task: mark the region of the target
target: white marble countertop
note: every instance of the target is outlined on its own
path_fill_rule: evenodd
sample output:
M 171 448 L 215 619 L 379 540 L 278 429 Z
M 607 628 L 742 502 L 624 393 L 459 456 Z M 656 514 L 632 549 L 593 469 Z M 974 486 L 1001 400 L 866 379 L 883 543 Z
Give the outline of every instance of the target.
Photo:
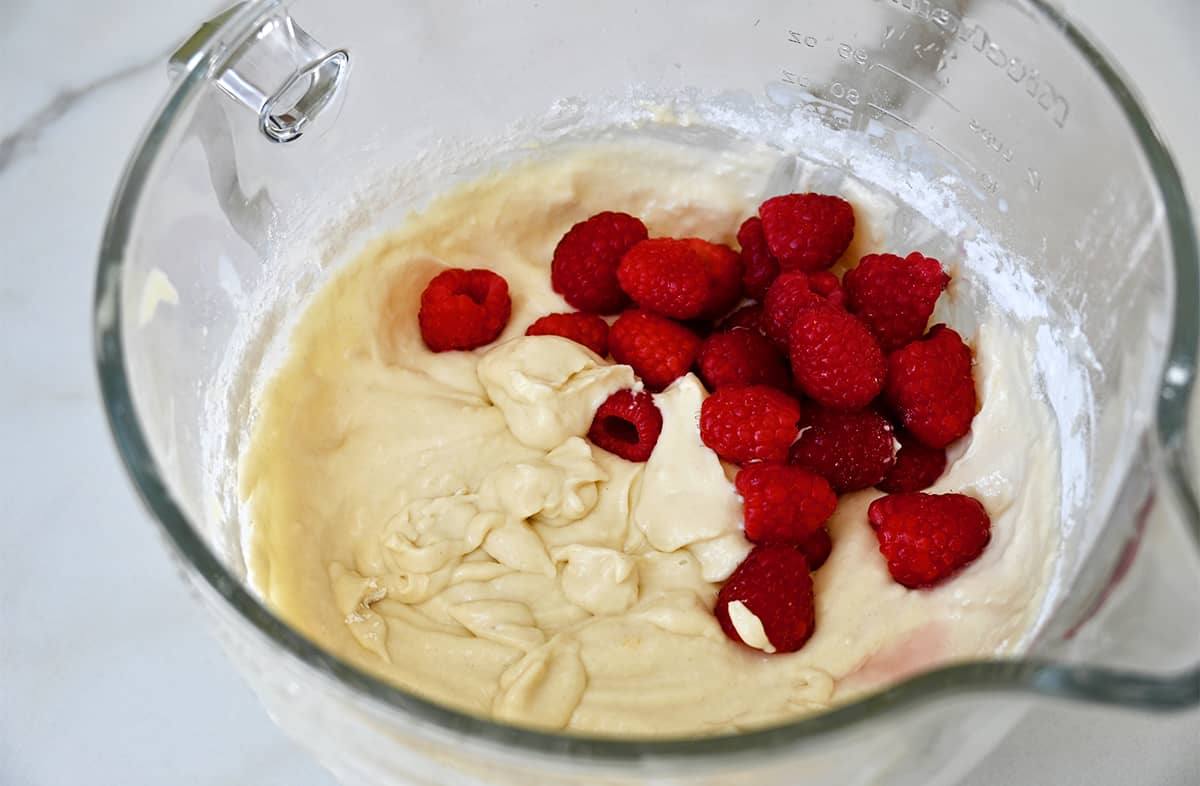
M 175 574 L 116 460 L 99 406 L 91 359 L 90 311 L 96 252 L 111 192 L 131 146 L 166 87 L 164 60 L 171 47 L 221 4 L 212 0 L 0 1 L 0 92 L 5 110 L 0 116 L 0 316 L 0 467 L 0 783 L 4 786 L 73 786 L 77 784 L 331 786 L 331 778 L 276 730 L 223 656 Z M 972 786 L 1008 784 L 1128 784 L 1190 786 L 1200 783 L 1200 712 L 1158 717 L 1070 706 L 1041 706 L 964 782 Z M 1173 148 L 1191 187 L 1193 205 L 1200 205 L 1200 148 L 1191 125 L 1200 113 L 1199 3 L 1189 0 L 1077 0 L 1064 3 L 1124 65 Z

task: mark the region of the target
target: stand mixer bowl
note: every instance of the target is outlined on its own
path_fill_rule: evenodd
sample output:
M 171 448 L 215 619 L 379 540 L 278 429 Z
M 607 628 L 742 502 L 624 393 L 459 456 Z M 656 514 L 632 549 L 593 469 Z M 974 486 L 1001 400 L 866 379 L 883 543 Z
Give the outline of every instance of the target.
M 998 742 L 1036 696 L 1158 710 L 1200 704 L 1200 517 L 1190 460 L 1189 417 L 1198 333 L 1198 255 L 1191 215 L 1170 156 L 1118 73 L 1078 29 L 1042 0 L 756 0 L 740 3 L 623 0 L 584 8 L 515 0 L 477 5 L 253 1 L 237 5 L 201 29 L 173 58 L 171 91 L 139 144 L 117 192 L 100 256 L 95 309 L 97 363 L 105 404 L 121 459 L 224 644 L 275 719 L 347 784 L 426 783 L 951 784 Z M 394 687 L 327 652 L 276 616 L 248 581 L 235 468 L 253 390 L 230 376 L 230 368 L 264 365 L 268 336 L 281 335 L 304 301 L 356 249 L 438 188 L 415 163 L 441 154 L 466 164 L 487 158 L 495 133 L 541 118 L 529 138 L 586 127 L 591 114 L 617 100 L 643 107 L 637 121 L 652 124 L 659 109 L 637 96 L 762 111 L 799 129 L 816 122 L 937 184 L 1029 267 L 1023 272 L 1062 309 L 1041 326 L 1062 347 L 1085 346 L 1091 420 L 1078 426 L 1087 480 L 1062 512 L 1064 545 L 1058 591 L 1033 644 L 1018 658 L 984 659 L 937 668 L 827 712 L 762 730 L 705 739 L 621 740 L 532 731 L 461 714 Z M 826 149 L 827 163 L 867 177 L 854 145 Z M 717 128 L 723 115 L 713 110 L 703 120 Z M 754 136 L 732 121 L 724 130 Z

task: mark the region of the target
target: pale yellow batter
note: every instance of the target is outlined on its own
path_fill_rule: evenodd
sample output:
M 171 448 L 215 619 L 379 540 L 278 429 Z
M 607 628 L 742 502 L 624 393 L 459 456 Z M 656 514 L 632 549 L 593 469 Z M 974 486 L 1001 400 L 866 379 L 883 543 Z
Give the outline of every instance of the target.
M 933 491 L 964 491 L 983 499 L 993 519 L 993 542 L 977 562 L 938 589 L 912 592 L 891 581 L 864 513 L 875 491 L 844 498 L 830 526 L 835 546 L 829 562 L 816 573 L 817 631 L 800 653 L 768 656 L 727 641 L 710 611 L 717 589 L 750 547 L 740 533 L 741 506 L 725 468 L 699 440 L 696 417 L 706 392 L 692 374 L 655 397 L 666 421 L 660 441 L 647 464 L 626 463 L 583 440 L 597 404 L 635 381 L 629 367 L 612 365 L 564 338 L 521 336 L 536 317 L 568 308 L 550 289 L 549 264 L 555 243 L 572 224 L 604 209 L 642 216 L 653 235 L 694 236 L 730 243 L 741 220 L 754 211 L 775 156 L 765 152 L 716 153 L 649 141 L 581 148 L 525 163 L 454 189 L 373 245 L 318 295 L 292 336 L 290 357 L 261 397 L 261 415 L 241 474 L 253 521 L 252 580 L 283 617 L 329 650 L 404 687 L 466 711 L 527 725 L 625 736 L 711 734 L 766 724 L 818 709 L 935 662 L 1012 650 L 1028 632 L 1043 596 L 1057 542 L 1057 459 L 1050 412 L 1033 396 L 1023 336 L 987 322 L 976 337 L 982 411 L 953 466 Z M 508 280 L 513 298 L 512 322 L 497 342 L 474 352 L 433 354 L 421 342 L 416 318 L 420 292 L 444 266 L 493 268 Z M 859 223 L 852 255 L 889 248 L 879 220 L 887 206 L 855 199 Z M 747 612 L 738 618 L 749 642 L 757 621 Z

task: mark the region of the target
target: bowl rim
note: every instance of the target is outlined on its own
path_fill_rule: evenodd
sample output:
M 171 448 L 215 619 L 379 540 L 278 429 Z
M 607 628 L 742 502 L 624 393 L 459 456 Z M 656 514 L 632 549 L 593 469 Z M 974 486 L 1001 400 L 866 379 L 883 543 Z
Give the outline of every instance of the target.
M 133 152 L 114 197 L 100 250 L 94 301 L 95 360 L 107 419 L 120 457 L 145 508 L 159 523 L 171 548 L 187 567 L 190 579 L 215 594 L 265 639 L 302 665 L 371 702 L 377 711 L 403 713 L 417 731 L 422 725 L 506 751 L 618 765 L 636 765 L 653 759 L 698 762 L 798 751 L 832 735 L 948 697 L 972 693 L 1025 693 L 1155 709 L 1184 708 L 1200 702 L 1200 665 L 1172 676 L 1155 676 L 1045 659 L 986 659 L 939 667 L 820 714 L 761 729 L 717 737 L 630 739 L 557 733 L 512 726 L 450 709 L 386 682 L 328 652 L 276 616 L 228 570 L 189 521 L 163 481 L 137 416 L 125 366 L 120 312 L 122 272 L 140 202 L 176 116 L 185 111 L 229 52 L 229 46 L 215 46 L 190 59 Z M 1165 221 L 1175 268 L 1174 319 L 1156 409 L 1157 437 L 1167 476 L 1187 528 L 1200 548 L 1200 509 L 1194 489 L 1186 436 L 1200 325 L 1195 293 L 1200 292 L 1200 258 L 1192 216 L 1175 163 L 1138 100 L 1109 59 L 1070 21 L 1045 0 L 1005 0 L 1025 4 L 1056 29 L 1102 79 L 1133 130 L 1166 207 Z M 250 0 L 224 16 L 218 32 L 236 41 L 284 4 L 284 0 Z

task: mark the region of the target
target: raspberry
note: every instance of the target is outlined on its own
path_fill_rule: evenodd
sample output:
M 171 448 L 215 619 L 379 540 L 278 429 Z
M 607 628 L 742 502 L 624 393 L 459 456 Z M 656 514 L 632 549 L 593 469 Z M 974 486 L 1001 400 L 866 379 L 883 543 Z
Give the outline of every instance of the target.
M 787 543 L 797 546 L 805 543 L 832 515 L 837 505 L 837 496 L 824 478 L 800 467 L 781 465 L 759 465 L 748 466 L 736 475 L 735 485 L 744 502 L 744 530 L 746 538 L 754 543 Z
M 833 546 L 831 537 L 827 527 L 821 527 L 796 547 L 806 556 L 810 571 L 816 571 L 826 562 L 832 551 Z
M 621 287 L 639 307 L 674 319 L 691 319 L 701 315 L 709 301 L 711 285 L 705 260 L 685 241 L 672 238 L 655 238 L 640 242 L 628 251 L 621 260 L 617 270 L 617 277 Z
M 623 213 L 602 212 L 574 225 L 559 242 L 554 252 L 551 270 L 552 287 L 572 306 L 581 311 L 600 314 L 617 313 L 628 305 L 629 299 L 618 283 L 616 273 L 619 262 L 627 251 L 649 235 L 641 220 Z
M 801 410 L 799 402 L 785 393 L 771 387 L 758 385 L 740 388 L 726 388 L 716 391 L 703 402 L 700 417 L 700 433 L 702 441 L 722 459 L 741 465 L 757 461 L 780 463 L 786 461 L 788 448 L 796 438 Z
M 538 319 L 527 328 L 525 334 L 529 336 L 542 335 L 555 335 L 563 337 L 585 346 L 603 358 L 608 354 L 608 340 L 609 326 L 603 319 L 596 315 L 579 312 L 548 314 Z
M 811 291 L 806 273 L 798 272 L 781 274 L 771 286 L 766 296 L 762 320 L 763 331 L 781 350 L 788 350 L 791 325 L 801 309 L 815 303 L 820 302 L 820 296 Z
M 922 493 L 903 493 L 889 495 L 875 500 L 868 509 L 868 519 L 875 532 L 890 572 L 895 581 L 909 588 L 930 587 L 946 579 L 977 558 L 990 540 L 990 519 L 982 504 L 974 498 L 960 494 L 935 495 Z
M 938 260 L 914 252 L 904 259 L 891 254 L 864 255 L 857 267 L 844 275 L 848 309 L 865 322 L 876 337 L 882 349 L 887 353 L 922 337 L 937 300 L 950 280 Z
M 835 196 L 809 193 L 778 196 L 764 202 L 759 209 L 763 232 L 769 249 L 784 270 L 812 271 L 830 267 L 843 255 L 853 238 L 855 219 L 853 209 L 849 203 Z
M 968 432 L 975 414 L 977 402 L 972 370 L 972 353 L 957 333 L 944 325 L 937 325 L 922 339 L 893 352 L 888 358 L 885 400 L 916 439 L 930 448 L 943 448 Z
M 737 240 L 741 249 L 740 254 L 743 269 L 742 282 L 748 296 L 762 301 L 771 283 L 780 275 L 780 263 L 770 254 L 762 228 L 761 220 L 756 216 L 747 219 L 741 226 L 737 234 Z
M 709 298 L 702 315 L 710 319 L 715 319 L 725 314 L 742 299 L 743 290 L 742 281 L 743 267 L 739 255 L 727 246 L 693 238 L 685 240 L 700 257 L 704 259 L 709 274 L 710 286 Z
M 588 434 L 588 439 L 594 444 L 605 450 L 629 461 L 646 462 L 650 456 L 662 430 L 663 418 L 651 395 L 645 391 L 636 393 L 626 388 L 613 394 L 598 407 Z
M 889 493 L 913 492 L 925 490 L 936 482 L 945 471 L 947 460 L 945 450 L 926 447 L 908 432 L 900 428 L 895 435 L 901 446 L 896 456 L 895 462 L 883 480 L 875 485 L 882 491 Z
M 839 412 L 816 407 L 806 409 L 805 420 L 799 438 L 790 450 L 789 463 L 812 471 L 826 479 L 837 493 L 841 494 L 868 488 L 879 483 L 895 463 L 896 455 L 892 425 L 880 415 L 869 409 L 852 412 Z
M 832 304 L 841 307 L 845 307 L 846 301 L 846 293 L 836 275 L 827 270 L 822 270 L 808 273 L 807 277 L 810 290 L 824 298 Z
M 651 390 L 661 390 L 688 371 L 699 352 L 701 340 L 685 327 L 668 319 L 646 311 L 632 310 L 622 314 L 610 328 L 609 343 L 612 356 L 617 363 L 629 365 Z
M 492 271 L 480 269 L 446 269 L 431 280 L 422 294 L 418 320 L 422 337 L 428 348 L 435 352 L 473 349 L 494 341 L 505 328 L 511 313 L 511 301 L 506 280 Z
M 719 326 L 721 331 L 727 331 L 737 328 L 745 328 L 762 333 L 762 320 L 764 309 L 762 304 L 754 303 L 743 307 L 735 311 L 723 320 Z
M 802 309 L 793 322 L 790 334 L 790 356 L 793 373 L 800 390 L 823 406 L 841 411 L 851 411 L 863 408 L 879 394 L 883 387 L 887 368 L 883 354 L 866 326 L 854 316 L 835 306 L 822 302 Z
M 716 333 L 703 341 L 697 361 L 697 366 L 701 377 L 711 392 L 722 388 L 762 384 L 786 390 L 790 385 L 790 374 L 784 359 L 769 340 L 755 332 L 742 327 L 728 332 Z
M 734 252 L 727 247 L 698 239 L 655 238 L 640 242 L 627 252 L 618 266 L 617 276 L 622 289 L 642 308 L 669 317 L 682 320 L 720 315 L 740 299 L 740 262 Z
M 757 545 L 728 579 L 718 594 L 714 611 L 720 625 L 727 637 L 736 642 L 745 644 L 731 618 L 730 605 L 738 601 L 757 619 L 766 638 L 765 642 L 754 642 L 750 645 L 769 653 L 788 653 L 800 649 L 812 635 L 815 625 L 813 583 L 805 556 L 795 548 L 781 544 Z

